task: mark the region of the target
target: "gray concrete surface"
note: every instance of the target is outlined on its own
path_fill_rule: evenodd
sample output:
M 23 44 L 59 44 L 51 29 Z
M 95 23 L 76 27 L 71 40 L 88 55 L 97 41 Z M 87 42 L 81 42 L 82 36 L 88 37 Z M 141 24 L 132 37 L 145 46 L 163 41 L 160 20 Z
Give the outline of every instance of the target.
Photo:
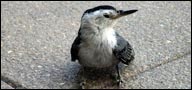
M 1 89 L 13 89 L 11 86 L 6 83 L 2 81 L 1 82 Z
M 13 83 L 18 82 L 15 88 L 18 86 L 22 86 L 24 88 L 54 88 L 58 89 L 63 88 L 78 88 L 79 84 L 79 73 L 81 71 L 81 67 L 76 61 L 75 63 L 70 61 L 70 47 L 77 34 L 80 24 L 80 20 L 81 16 L 86 9 L 94 7 L 98 5 L 106 4 L 111 5 L 119 9 L 138 9 L 138 12 L 120 19 L 115 28 L 120 34 L 128 40 L 135 50 L 136 57 L 133 63 L 129 66 L 122 69 L 123 78 L 126 80 L 126 84 L 120 88 L 191 88 L 191 69 L 190 57 L 187 55 L 191 54 L 191 2 L 183 1 L 149 2 L 145 1 L 144 2 L 134 1 L 109 2 L 99 1 L 90 2 L 86 1 L 80 2 L 60 1 L 48 2 L 36 2 L 32 1 L 28 2 L 24 2 L 18 1 L 14 2 L 2 1 L 1 4 L 1 76 Z M 110 78 L 105 78 L 101 77 L 94 81 L 88 80 L 87 88 L 117 88 L 110 82 L 112 82 Z M 182 56 L 187 56 L 185 59 L 179 60 Z M 180 77 L 183 79 L 174 79 Z M 185 65 L 184 63 L 190 63 Z M 178 66 L 182 66 L 179 69 Z M 169 77 L 174 76 L 176 77 Z
M 191 64 L 191 55 L 187 55 L 187 56 L 181 58 L 176 61 L 174 61 L 170 63 L 165 64 L 161 66 L 145 72 L 131 78 L 127 78 L 128 83 L 124 84 L 127 86 L 124 86 L 130 88 L 143 89 L 149 89 L 147 88 L 156 89 L 179 89 L 177 88 L 183 89 L 187 89 L 191 88 L 191 68 L 190 70 Z

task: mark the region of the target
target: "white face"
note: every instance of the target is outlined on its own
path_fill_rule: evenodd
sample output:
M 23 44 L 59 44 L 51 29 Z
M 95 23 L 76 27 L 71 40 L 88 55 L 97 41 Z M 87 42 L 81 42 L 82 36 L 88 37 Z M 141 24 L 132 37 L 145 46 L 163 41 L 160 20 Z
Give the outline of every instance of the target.
M 94 24 L 102 28 L 105 28 L 110 26 L 110 27 L 114 25 L 115 24 L 115 20 L 110 18 L 109 17 L 117 15 L 117 12 L 113 10 L 100 10 L 90 13 L 86 13 L 82 18 L 82 22 L 85 22 L 90 24 Z

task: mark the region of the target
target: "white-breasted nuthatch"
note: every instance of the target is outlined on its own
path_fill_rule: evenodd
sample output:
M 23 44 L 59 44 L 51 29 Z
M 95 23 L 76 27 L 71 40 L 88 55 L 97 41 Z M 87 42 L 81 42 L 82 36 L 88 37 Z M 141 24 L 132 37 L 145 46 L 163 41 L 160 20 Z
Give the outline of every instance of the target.
M 131 14 L 137 11 L 138 10 L 127 10 L 129 11 L 118 10 L 111 6 L 107 5 L 100 5 L 102 6 L 98 6 L 91 9 L 86 10 L 81 18 L 81 23 L 78 35 L 74 41 L 71 48 L 71 57 L 72 61 L 78 60 L 81 65 L 85 67 L 105 68 L 108 67 L 115 66 L 117 70 L 118 76 L 119 81 L 121 81 L 118 65 L 121 62 L 127 65 L 129 64 L 129 62 L 133 60 L 135 54 L 133 49 L 131 45 L 112 28 L 115 24 L 118 18 Z

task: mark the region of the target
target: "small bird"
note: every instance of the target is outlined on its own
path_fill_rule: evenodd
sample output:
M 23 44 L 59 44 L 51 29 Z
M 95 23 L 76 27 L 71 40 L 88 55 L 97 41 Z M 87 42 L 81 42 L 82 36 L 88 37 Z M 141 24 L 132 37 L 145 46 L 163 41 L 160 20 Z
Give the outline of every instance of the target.
M 121 83 L 122 82 L 119 71 L 119 67 L 118 65 L 120 62 L 127 65 L 134 59 L 135 54 L 133 49 L 129 42 L 127 41 L 114 30 L 113 28 L 119 18 L 133 13 L 137 11 L 138 10 L 128 10 L 126 11 L 122 10 L 118 10 L 112 6 L 108 5 L 102 5 L 87 10 L 84 12 L 81 18 L 81 24 L 78 33 L 78 35 L 74 41 L 71 48 L 71 60 L 74 61 L 78 60 L 80 64 L 84 67 L 103 68 L 111 67 L 115 67 L 117 71 L 118 76 L 117 77 L 119 83 Z

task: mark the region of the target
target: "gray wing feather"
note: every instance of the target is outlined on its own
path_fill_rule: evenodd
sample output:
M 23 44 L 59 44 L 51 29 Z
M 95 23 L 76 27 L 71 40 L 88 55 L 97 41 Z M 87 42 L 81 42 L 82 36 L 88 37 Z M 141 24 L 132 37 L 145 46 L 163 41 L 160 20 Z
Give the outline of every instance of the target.
M 113 53 L 115 57 L 123 63 L 128 65 L 130 61 L 134 60 L 134 58 L 135 54 L 133 49 L 131 45 L 122 37 L 117 33 L 116 32 L 117 43 L 116 47 L 113 49 Z

